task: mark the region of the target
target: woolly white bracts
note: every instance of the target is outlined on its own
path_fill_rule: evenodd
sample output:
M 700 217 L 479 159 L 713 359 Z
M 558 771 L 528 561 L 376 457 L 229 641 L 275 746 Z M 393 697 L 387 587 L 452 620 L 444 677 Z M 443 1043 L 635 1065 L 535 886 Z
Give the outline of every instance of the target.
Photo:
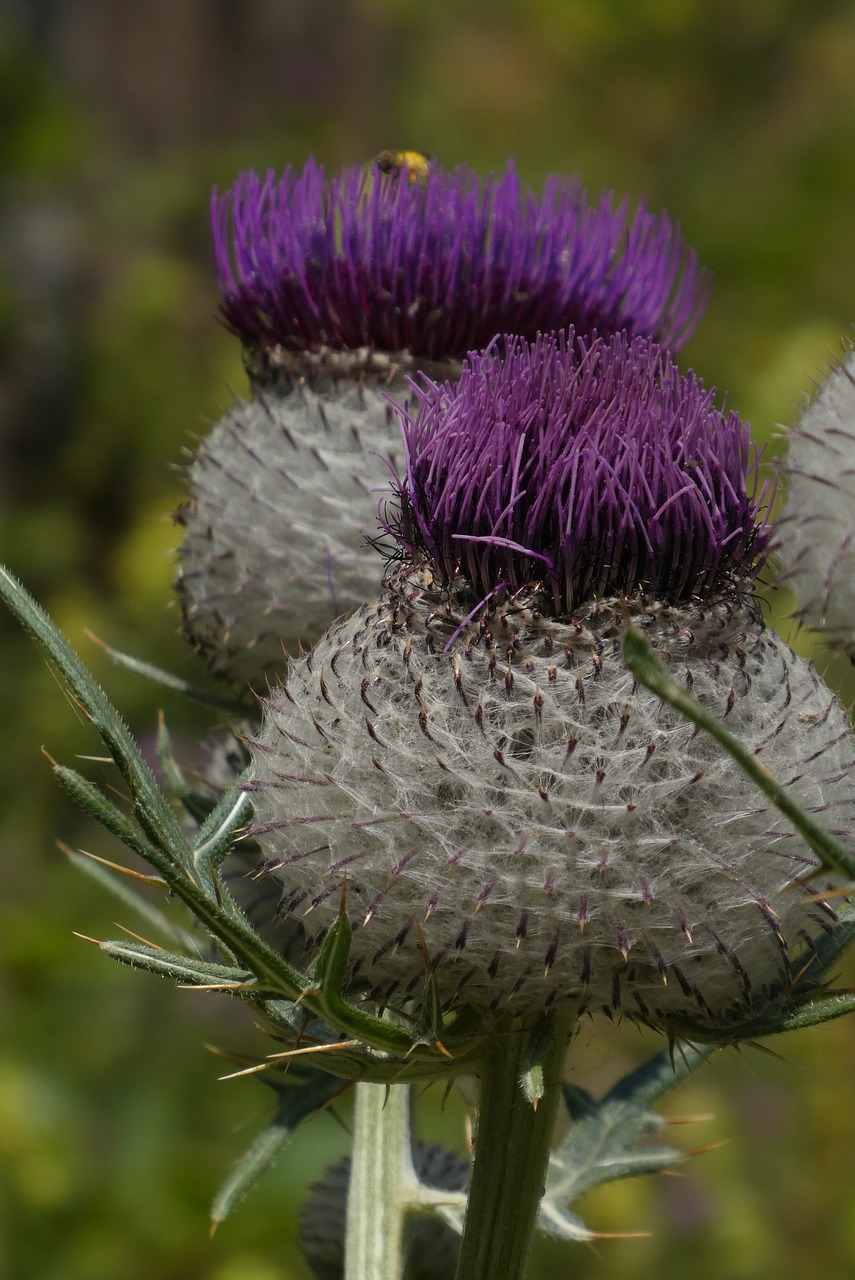
M 187 634 L 217 672 L 239 687 L 261 689 L 284 670 L 287 652 L 310 646 L 339 614 L 378 594 L 383 563 L 366 538 L 378 534 L 377 504 L 390 479 L 388 462 L 400 457 L 400 429 L 384 391 L 403 389 L 403 380 L 370 384 L 350 379 L 311 386 L 298 379 L 286 393 L 266 393 L 231 410 L 202 443 L 188 473 L 190 498 L 178 517 L 185 526 L 177 581 Z
M 443 1003 L 510 1012 L 564 1002 L 583 1009 L 603 1009 L 670 1030 L 719 1031 L 809 961 L 812 941 L 836 919 L 831 905 L 815 898 L 820 882 L 800 883 L 816 864 L 808 848 L 714 741 L 633 682 L 621 659 L 622 601 L 603 602 L 569 623 L 547 618 L 518 596 L 470 621 L 417 574 L 401 572 L 378 601 L 332 627 L 312 653 L 290 665 L 287 683 L 267 698 L 259 739 L 252 743 L 254 826 L 265 872 L 282 884 L 281 912 L 298 914 L 315 948 L 344 904 L 354 927 L 350 988 L 393 1003 L 420 998 L 429 963 Z M 632 611 L 674 676 L 757 755 L 797 801 L 851 846 L 855 742 L 845 713 L 811 668 L 764 628 L 758 612 L 735 592 L 704 604 L 666 605 L 636 599 Z
M 778 552 L 783 568 L 781 579 L 794 590 L 799 600 L 798 618 L 821 633 L 830 647 L 855 654 L 855 351 L 850 350 L 843 362 L 833 368 L 802 415 L 789 440 L 788 452 L 782 469 L 786 480 L 787 502 L 778 527 Z

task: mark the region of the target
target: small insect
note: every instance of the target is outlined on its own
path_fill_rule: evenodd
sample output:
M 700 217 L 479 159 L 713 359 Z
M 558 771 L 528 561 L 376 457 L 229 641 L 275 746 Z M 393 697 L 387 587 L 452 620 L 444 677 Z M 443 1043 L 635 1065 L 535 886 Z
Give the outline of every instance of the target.
M 410 150 L 401 151 L 383 150 L 373 159 L 372 163 L 384 176 L 406 172 L 407 182 L 413 185 L 426 185 L 429 168 L 433 156 Z

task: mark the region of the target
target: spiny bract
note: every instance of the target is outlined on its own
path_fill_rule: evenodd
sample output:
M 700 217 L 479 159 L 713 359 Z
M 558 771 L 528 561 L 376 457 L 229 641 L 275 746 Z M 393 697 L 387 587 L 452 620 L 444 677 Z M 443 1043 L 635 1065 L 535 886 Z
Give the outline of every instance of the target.
M 635 686 L 621 659 L 622 601 L 609 601 L 570 622 L 559 622 L 513 600 L 468 625 L 446 648 L 461 619 L 436 592 L 402 576 L 382 599 L 331 630 L 310 656 L 291 665 L 288 682 L 267 701 L 264 730 L 253 745 L 255 826 L 267 871 L 282 883 L 282 912 L 298 912 L 311 940 L 318 944 L 339 910 L 345 878 L 347 910 L 353 924 L 353 987 L 394 1003 L 420 994 L 426 971 L 418 935 L 423 931 L 443 1001 L 506 1010 L 570 1000 L 581 1008 L 608 1008 L 657 1025 L 720 1027 L 748 1012 L 752 1000 L 783 986 L 810 954 L 811 938 L 834 921 L 832 909 L 799 881 L 816 868 L 810 850 L 712 740 Z M 801 804 L 851 841 L 853 742 L 845 713 L 811 668 L 764 629 L 758 611 L 730 601 L 670 608 L 636 601 L 632 611 L 675 677 L 755 753 Z

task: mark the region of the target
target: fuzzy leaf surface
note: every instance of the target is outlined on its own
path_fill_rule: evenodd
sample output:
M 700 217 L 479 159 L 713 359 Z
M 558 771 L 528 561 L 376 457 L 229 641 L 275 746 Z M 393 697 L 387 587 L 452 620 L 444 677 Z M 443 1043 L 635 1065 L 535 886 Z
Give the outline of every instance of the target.
M 702 1064 L 713 1050 L 696 1050 L 686 1046 L 676 1050 L 673 1061 L 667 1049 L 622 1079 L 599 1101 L 582 1088 L 564 1085 L 564 1100 L 573 1123 L 566 1138 L 552 1154 L 539 1219 L 539 1228 L 547 1234 L 576 1241 L 592 1240 L 595 1236 L 569 1208 L 585 1193 L 604 1183 L 675 1167 L 687 1157 L 680 1150 L 664 1145 L 638 1147 L 639 1139 L 659 1132 L 668 1121 L 651 1109 L 651 1104 Z
M 20 583 L 4 566 L 0 566 L 0 596 L 21 624 L 33 637 L 57 669 L 80 707 L 99 733 L 131 790 L 136 814 L 147 835 L 179 866 L 187 869 L 192 861 L 190 847 L 125 722 L 80 658 L 50 618 Z
M 252 805 L 248 795 L 238 789 L 243 779 L 243 774 L 222 797 L 203 822 L 194 842 L 194 859 L 198 867 L 203 865 L 215 870 L 219 867 L 239 836 L 252 810 Z
M 254 985 L 254 976 L 250 971 L 236 966 L 222 965 L 203 959 L 197 959 L 168 951 L 146 943 L 120 940 L 108 940 L 97 943 L 100 949 L 113 958 L 132 967 L 146 970 L 191 986 Z

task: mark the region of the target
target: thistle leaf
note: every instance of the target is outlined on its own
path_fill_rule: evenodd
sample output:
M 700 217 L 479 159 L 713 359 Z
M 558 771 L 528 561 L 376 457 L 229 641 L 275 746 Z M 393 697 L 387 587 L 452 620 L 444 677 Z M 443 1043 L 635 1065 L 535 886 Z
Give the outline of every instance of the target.
M 627 625 L 622 644 L 625 664 L 636 680 L 715 739 L 804 839 L 824 868 L 855 880 L 855 858 L 815 822 L 813 818 L 795 803 L 788 791 L 775 780 L 756 753 L 748 750 L 694 698 L 669 677 L 648 638 L 636 627 Z
M 312 967 L 312 983 L 303 994 L 307 997 L 314 997 L 314 1003 L 325 1020 L 343 1030 L 356 1039 L 361 1039 L 389 1053 L 408 1054 L 414 1046 L 413 1035 L 391 1022 L 375 1018 L 345 1001 L 341 993 L 351 946 L 352 930 L 347 913 L 342 910 L 328 931 L 321 949 Z
M 342 1088 L 341 1080 L 317 1071 L 299 1072 L 292 1067 L 288 1075 L 293 1079 L 289 1085 L 273 1085 L 278 1095 L 277 1110 L 272 1120 L 256 1137 L 249 1149 L 232 1170 L 216 1196 L 211 1211 L 211 1234 L 273 1164 L 299 1124 L 322 1109 Z
M 47 614 L 33 599 L 23 586 L 4 566 L 0 566 L 0 596 L 58 670 L 81 709 L 98 731 L 129 787 L 138 819 L 149 838 L 163 850 L 176 865 L 187 869 L 191 863 L 190 847 L 126 724 L 91 673 Z
M 540 1209 L 539 1228 L 548 1234 L 580 1242 L 596 1237 L 569 1208 L 585 1193 L 602 1184 L 619 1179 L 673 1168 L 687 1158 L 682 1151 L 665 1145 L 638 1147 L 639 1139 L 659 1132 L 668 1121 L 649 1108 L 654 1101 L 703 1063 L 713 1051 L 682 1046 L 673 1059 L 667 1049 L 622 1079 L 599 1101 L 582 1088 L 564 1085 L 564 1100 L 573 1122 L 567 1137 L 551 1156 L 544 1197 Z
M 55 777 L 63 789 L 78 806 L 98 821 L 124 844 L 147 861 L 151 861 L 153 850 L 151 844 L 136 821 L 123 813 L 98 787 L 75 770 L 51 760 L 51 766 Z
M 839 992 L 831 991 L 825 996 L 803 1005 L 798 1006 L 779 1016 L 768 1025 L 760 1025 L 754 1034 L 758 1036 L 762 1036 L 819 1025 L 855 1011 L 855 993 L 849 990 Z
M 197 867 L 215 871 L 219 867 L 241 833 L 244 825 L 253 810 L 248 794 L 238 789 L 245 775 L 237 780 L 234 787 L 225 792 L 200 827 L 194 843 L 193 857 Z
M 190 949 L 197 949 L 198 945 L 189 932 L 182 928 L 132 886 L 121 870 L 114 869 L 103 861 L 83 852 L 79 852 L 60 846 L 75 867 L 105 888 L 125 906 L 129 907 L 143 919 L 149 927 L 156 929 L 160 935 L 174 944 L 178 943 Z
M 171 690 L 203 704 L 213 706 L 225 711 L 242 716 L 247 715 L 247 703 L 223 695 L 214 690 L 208 690 L 195 685 L 149 662 L 115 649 L 95 635 L 91 631 L 87 631 L 87 635 L 116 665 L 132 672 L 160 686 Z
M 792 984 L 791 992 L 795 999 L 804 999 L 806 994 L 819 989 L 828 970 L 839 961 L 855 940 L 855 907 L 851 902 L 847 902 L 837 909 L 837 924 L 827 933 L 821 933 L 813 941 L 812 949 L 815 959 L 813 963 L 805 968 Z
M 157 748 L 159 765 L 169 794 L 180 802 L 188 815 L 198 824 L 203 823 L 216 805 L 216 799 L 193 785 L 178 762 L 173 750 L 171 736 L 162 713 L 159 718 L 157 736 Z
M 157 739 L 157 754 L 160 767 L 167 790 L 174 798 L 184 801 L 186 795 L 191 792 L 191 788 L 181 767 L 176 760 L 172 746 L 172 739 L 162 711 L 158 717 Z
M 161 949 L 148 943 L 120 940 L 98 941 L 99 948 L 106 954 L 122 963 L 170 978 L 186 985 L 224 988 L 249 987 L 255 985 L 254 975 L 248 970 L 235 966 L 218 964 L 204 959 L 197 959 Z
M 243 800 L 237 801 L 223 830 L 223 812 L 216 806 L 217 822 L 203 823 L 203 854 L 197 863 L 191 845 L 122 718 L 84 663 L 46 613 L 7 569 L 0 565 L 0 595 L 24 628 L 32 635 L 65 682 L 74 701 L 98 731 L 127 784 L 139 829 L 93 786 L 72 770 L 63 775 L 68 786 L 78 793 L 78 798 L 123 840 L 143 856 L 239 966 L 254 979 L 259 995 L 268 1001 L 302 1001 L 308 1010 L 328 1023 L 333 1032 L 343 1032 L 362 1041 L 363 1047 L 404 1057 L 415 1047 L 413 1037 L 387 1017 L 377 1017 L 347 1002 L 341 994 L 341 980 L 350 944 L 342 928 L 328 957 L 331 963 L 329 978 L 336 988 L 329 993 L 319 988 L 262 939 L 217 879 L 214 863 L 235 829 L 228 823 L 243 813 Z M 167 960 L 154 947 L 137 950 L 125 943 L 98 944 L 118 959 L 166 974 L 187 963 L 183 956 Z M 444 1066 L 442 1054 L 430 1049 L 431 1065 Z M 212 846 L 204 845 L 213 836 Z

